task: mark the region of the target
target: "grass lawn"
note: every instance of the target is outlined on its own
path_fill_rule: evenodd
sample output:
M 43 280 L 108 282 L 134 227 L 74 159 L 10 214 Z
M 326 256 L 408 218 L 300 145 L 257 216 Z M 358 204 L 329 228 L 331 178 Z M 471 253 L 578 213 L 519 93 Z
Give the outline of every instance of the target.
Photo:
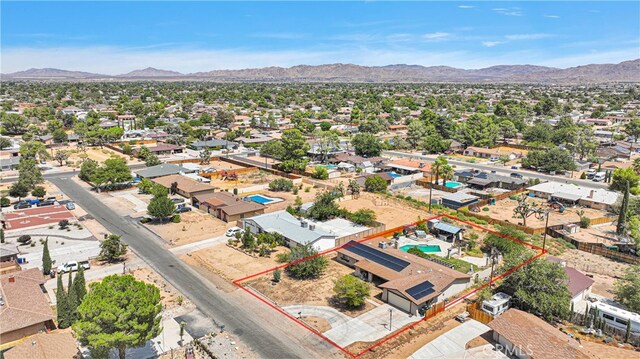
M 478 269 L 477 266 L 462 260 L 455 258 L 445 258 L 425 253 L 417 249 L 412 248 L 407 252 L 425 258 L 434 258 L 450 264 L 454 266 L 454 269 L 458 271 L 467 274 L 472 268 L 475 273 Z

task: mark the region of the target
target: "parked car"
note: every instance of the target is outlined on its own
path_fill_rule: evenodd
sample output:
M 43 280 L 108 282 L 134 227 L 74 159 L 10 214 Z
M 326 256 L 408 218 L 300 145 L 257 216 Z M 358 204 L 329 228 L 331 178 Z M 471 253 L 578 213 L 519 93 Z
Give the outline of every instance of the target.
M 31 208 L 32 206 L 32 204 L 28 202 L 24 201 L 20 201 L 20 202 L 14 205 L 13 208 L 16 209 L 24 209 Z
M 518 169 L 518 166 L 513 165 L 512 167 L 511 165 L 511 169 Z
M 175 213 L 183 213 L 192 211 L 192 207 L 182 205 L 177 208 L 176 207 Z
M 65 206 L 67 210 L 74 210 L 75 208 L 75 204 L 73 202 L 69 202 L 65 204 Z
M 171 201 L 176 204 L 180 204 L 185 202 L 185 199 L 181 198 L 171 198 Z
M 595 169 L 590 169 L 586 171 L 586 178 L 589 179 L 593 179 L 597 172 L 597 170 Z
M 522 179 L 524 176 L 522 174 L 514 172 L 510 174 L 510 177 L 515 178 Z
M 463 323 L 469 320 L 470 318 L 471 320 L 470 315 L 468 312 L 463 312 L 465 313 L 460 314 L 455 317 L 455 319 L 461 323 Z
M 76 271 L 81 267 L 86 270 L 90 269 L 90 266 L 89 261 L 71 261 L 63 264 L 57 267 L 57 271 L 59 274 L 62 273 L 66 273 Z
M 593 177 L 593 181 L 598 182 L 603 181 L 606 177 L 606 172 L 597 172 Z
M 37 207 L 49 206 L 57 204 L 55 200 L 51 200 L 47 199 L 47 200 L 40 202 L 37 205 Z
M 40 200 L 38 199 L 32 199 L 26 198 L 28 199 L 24 199 L 20 202 L 26 202 L 32 205 L 40 203 Z
M 232 237 L 236 235 L 236 233 L 242 233 L 243 231 L 241 228 L 237 227 L 231 227 L 226 231 L 225 236 L 230 237 Z

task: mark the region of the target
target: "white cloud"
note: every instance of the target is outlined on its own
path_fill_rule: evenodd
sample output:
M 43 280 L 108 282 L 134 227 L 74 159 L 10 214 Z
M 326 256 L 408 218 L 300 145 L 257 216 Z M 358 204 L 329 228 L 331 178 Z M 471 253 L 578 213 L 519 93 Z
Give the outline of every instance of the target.
M 499 14 L 501 14 L 507 16 L 522 16 L 523 12 L 518 8 L 494 8 L 493 11 Z
M 561 17 L 557 15 L 544 15 L 545 18 L 558 19 Z
M 470 9 L 477 8 L 477 6 L 469 5 L 459 5 L 458 8 L 463 9 Z
M 422 35 L 422 38 L 428 41 L 434 42 L 439 41 L 443 41 L 451 37 L 452 34 L 444 32 L 435 32 L 433 33 L 427 33 Z
M 498 45 L 506 43 L 503 41 L 484 41 L 482 42 L 481 42 L 483 46 L 488 47 L 494 47 Z
M 539 33 L 532 33 L 530 34 L 519 34 L 505 35 L 506 40 L 532 40 L 548 38 L 555 36 L 551 34 Z

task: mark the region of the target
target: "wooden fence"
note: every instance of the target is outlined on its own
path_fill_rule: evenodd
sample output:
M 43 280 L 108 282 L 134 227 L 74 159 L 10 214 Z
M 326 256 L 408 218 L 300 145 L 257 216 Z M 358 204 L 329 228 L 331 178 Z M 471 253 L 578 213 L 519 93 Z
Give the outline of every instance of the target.
M 219 179 L 223 177 L 232 173 L 234 173 L 238 175 L 244 175 L 260 171 L 256 167 L 252 167 L 250 168 L 243 168 L 239 169 L 227 170 L 223 173 L 223 171 L 219 171 L 206 173 L 200 173 L 198 174 L 199 176 L 211 179 Z
M 268 168 L 260 167 L 261 170 L 277 175 L 283 177 L 290 179 L 299 179 L 303 177 L 291 173 L 287 173 L 273 168 Z M 224 157 L 220 157 L 219 160 L 221 161 L 230 163 L 245 167 L 252 167 L 255 165 L 231 158 Z
M 437 303 L 430 308 L 426 311 L 425 310 L 424 316 L 425 318 L 429 318 L 445 310 L 445 302 L 443 301 Z
M 602 243 L 582 242 L 573 238 L 566 232 L 557 226 L 549 228 L 547 234 L 555 238 L 561 238 L 575 246 L 579 250 L 598 255 L 621 262 L 631 264 L 640 265 L 640 257 L 633 255 L 609 249 Z
M 480 303 L 472 303 L 468 305 L 467 306 L 466 311 L 468 312 L 471 318 L 484 324 L 488 324 L 490 322 L 494 319 L 491 315 L 485 312 L 480 309 Z
M 416 185 L 419 185 L 425 188 L 430 188 L 450 193 L 455 193 L 459 190 L 463 188 L 463 186 L 460 186 L 456 188 L 450 188 L 445 186 L 439 185 L 437 185 L 433 183 L 426 178 L 422 179 L 420 179 L 416 180 Z

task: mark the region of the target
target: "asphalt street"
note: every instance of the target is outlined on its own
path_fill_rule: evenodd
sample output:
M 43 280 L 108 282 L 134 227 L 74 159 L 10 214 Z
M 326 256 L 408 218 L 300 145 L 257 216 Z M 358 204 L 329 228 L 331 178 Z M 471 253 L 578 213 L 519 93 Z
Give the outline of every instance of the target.
M 590 188 L 608 188 L 608 184 L 601 182 L 596 182 L 588 180 L 572 179 L 559 175 L 552 175 L 531 171 L 519 169 L 515 170 L 508 167 L 491 165 L 487 164 L 471 163 L 449 159 L 448 162 L 453 165 L 460 168 L 475 169 L 487 171 L 495 171 L 497 173 L 509 176 L 511 173 L 516 172 L 521 174 L 527 178 L 536 178 L 545 181 L 552 181 L 570 183 Z M 390 151 L 383 151 L 383 154 L 399 157 L 419 159 L 428 162 L 433 162 L 436 160 L 433 157 L 415 154 L 410 154 L 402 152 Z
M 235 334 L 262 358 L 303 358 L 330 357 L 329 349 L 320 342 L 308 342 L 292 340 L 292 336 L 299 335 L 285 317 L 271 318 L 276 324 L 268 323 L 253 312 L 254 308 L 260 308 L 265 311 L 270 309 L 263 305 L 259 306 L 249 302 L 252 298 L 244 295 L 240 301 L 218 289 L 164 247 L 163 240 L 133 220 L 129 220 L 116 210 L 105 205 L 95 196 L 69 178 L 68 174 L 47 175 L 49 180 L 111 232 L 122 236 L 122 238 L 137 255 L 175 287 L 194 302 L 201 311 L 212 318 L 219 325 L 224 325 L 226 330 Z

